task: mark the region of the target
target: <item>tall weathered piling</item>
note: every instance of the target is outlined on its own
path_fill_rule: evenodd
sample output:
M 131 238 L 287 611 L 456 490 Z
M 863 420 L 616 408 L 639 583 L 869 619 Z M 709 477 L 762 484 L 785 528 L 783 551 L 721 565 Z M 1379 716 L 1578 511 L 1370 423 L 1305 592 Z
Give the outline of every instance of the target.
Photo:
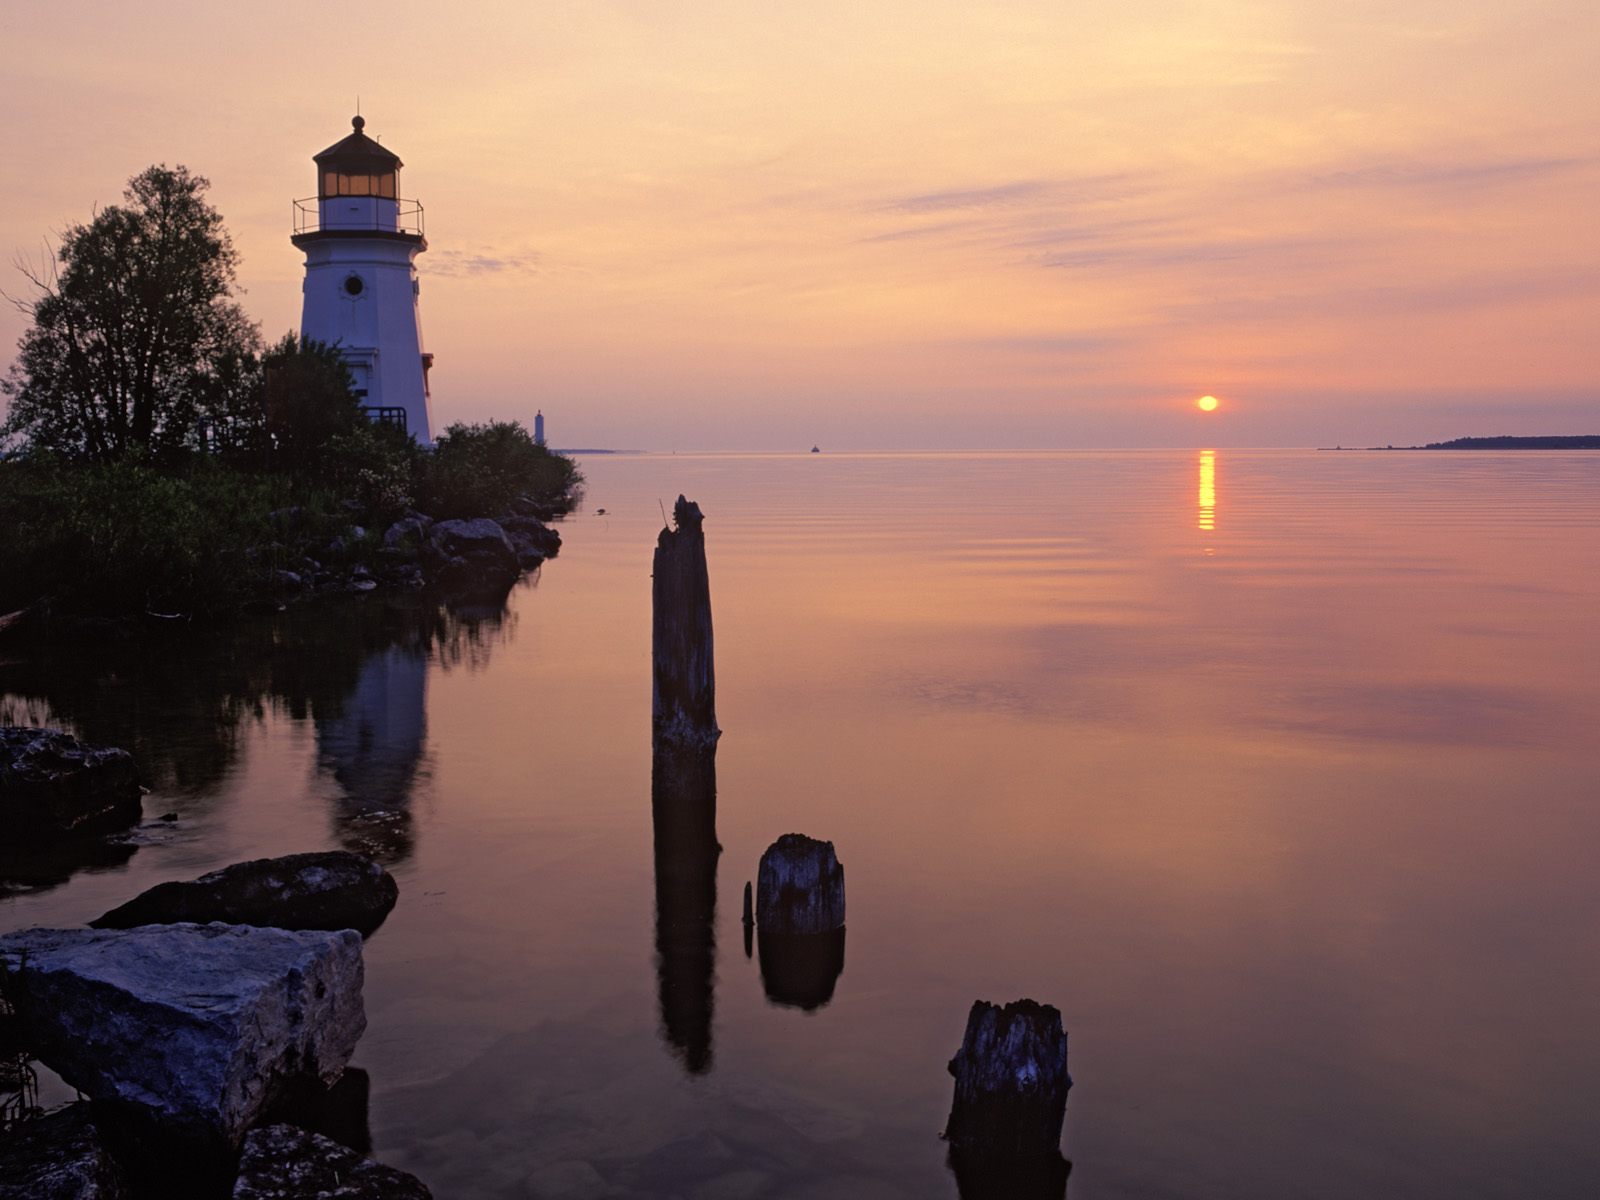
M 952 1162 L 962 1162 L 976 1174 L 1022 1170 L 1059 1161 L 1059 1145 L 1070 1078 L 1067 1069 L 1067 1038 L 1058 1009 L 1023 998 L 1002 1007 L 979 1000 L 971 1007 L 961 1047 L 947 1066 L 955 1080 L 954 1099 L 945 1134 L 952 1145 Z
M 663 1038 L 688 1071 L 697 1075 L 709 1069 L 712 1056 L 711 1031 L 714 1002 L 716 874 L 717 859 L 715 750 L 720 733 L 715 721 L 712 628 L 702 515 L 697 505 L 680 496 L 674 508 L 675 529 L 662 529 L 654 554 L 653 587 L 652 807 L 655 851 L 657 972 Z
M 658 538 L 653 565 L 653 730 L 656 738 L 687 749 L 712 749 L 720 733 L 716 723 L 711 609 L 702 514 L 697 504 L 680 495 L 674 505 L 674 528 L 663 528 Z

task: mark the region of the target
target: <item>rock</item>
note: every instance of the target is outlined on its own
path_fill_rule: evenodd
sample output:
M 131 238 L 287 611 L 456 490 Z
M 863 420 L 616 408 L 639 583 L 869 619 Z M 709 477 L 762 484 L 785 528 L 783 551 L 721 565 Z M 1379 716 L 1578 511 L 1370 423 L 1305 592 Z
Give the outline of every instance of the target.
M 424 552 L 425 563 L 434 579 L 448 587 L 472 590 L 507 587 L 516 579 L 520 572 L 517 554 L 500 525 L 487 517 L 469 520 L 451 520 L 439 522 L 430 529 Z
M 90 1105 L 78 1102 L 40 1119 L 19 1121 L 0 1136 L 0 1200 L 120 1200 L 131 1195 L 123 1172 L 107 1152 L 90 1113 Z
M 232 1200 L 429 1200 L 433 1193 L 416 1177 L 366 1158 L 326 1138 L 283 1123 L 251 1131 L 245 1140 Z
M 831 843 L 792 833 L 777 839 L 761 857 L 757 882 L 757 924 L 761 932 L 777 934 L 819 934 L 842 928 L 845 922 L 844 872 Z
M 383 536 L 383 545 L 387 548 L 393 548 L 409 545 L 413 546 L 420 545 L 433 523 L 429 517 L 413 513 L 395 522 L 388 527 Z
M 397 902 L 398 885 L 379 863 L 347 851 L 330 851 L 240 862 L 189 881 L 161 883 L 89 923 L 93 929 L 119 929 L 184 922 L 274 927 L 291 930 L 327 930 L 354 929 L 366 936 L 378 928 Z
M 308 1075 L 330 1083 L 340 1075 L 364 1029 L 362 942 L 355 932 L 290 931 L 243 926 L 176 924 L 125 930 L 27 930 L 0 937 L 0 977 L 37 1058 L 90 1098 L 171 1136 L 236 1146 L 246 1129 L 283 1088 Z
M 61 731 L 18 726 L 0 728 L 0 827 L 6 840 L 17 843 L 47 841 L 73 836 L 85 836 L 128 827 L 141 819 L 141 802 L 137 771 L 130 753 L 117 748 L 86 744 Z
M 502 516 L 499 523 L 514 543 L 519 537 L 526 540 L 531 546 L 545 557 L 556 557 L 562 544 L 561 534 L 533 516 L 515 515 Z
M 273 573 L 273 583 L 275 588 L 280 591 L 299 591 L 305 586 L 305 582 L 301 575 L 293 571 L 280 569 Z
M 507 537 L 516 554 L 519 566 L 525 570 L 531 570 L 541 565 L 548 556 L 529 539 L 520 534 L 508 532 Z
M 971 1007 L 961 1048 L 947 1066 L 955 1081 L 954 1100 L 944 1136 L 968 1159 L 1019 1163 L 1031 1159 L 1051 1160 L 1057 1156 L 1070 1080 L 1067 1070 L 1067 1038 L 1058 1009 L 1023 998 L 1002 1007 L 978 1000 Z
M 330 540 L 323 548 L 324 555 L 335 562 L 343 562 L 362 550 L 366 539 L 366 529 L 358 525 L 350 525 Z

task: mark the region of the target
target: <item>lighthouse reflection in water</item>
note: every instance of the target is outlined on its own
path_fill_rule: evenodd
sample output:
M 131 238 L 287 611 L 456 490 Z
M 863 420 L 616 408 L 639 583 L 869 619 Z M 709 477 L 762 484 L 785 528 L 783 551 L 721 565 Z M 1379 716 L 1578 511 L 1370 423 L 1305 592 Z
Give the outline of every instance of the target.
M 389 864 L 408 857 L 413 847 L 409 801 L 426 745 L 427 656 L 422 646 L 401 644 L 376 652 L 361 665 L 358 681 L 335 715 L 317 717 L 316 730 L 320 761 L 341 787 L 336 823 L 339 840 L 349 849 L 372 854 Z

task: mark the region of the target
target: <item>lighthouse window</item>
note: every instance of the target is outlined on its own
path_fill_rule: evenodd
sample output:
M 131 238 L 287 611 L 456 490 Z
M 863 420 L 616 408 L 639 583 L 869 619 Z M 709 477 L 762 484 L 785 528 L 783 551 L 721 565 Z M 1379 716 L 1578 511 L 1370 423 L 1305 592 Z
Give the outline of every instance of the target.
M 364 281 L 357 275 L 352 274 L 345 279 L 343 286 L 345 293 L 352 297 L 360 296 L 364 291 Z
M 323 172 L 322 193 L 323 198 L 338 196 L 374 196 L 393 199 L 397 197 L 397 179 L 394 172 L 374 173 L 328 170 Z

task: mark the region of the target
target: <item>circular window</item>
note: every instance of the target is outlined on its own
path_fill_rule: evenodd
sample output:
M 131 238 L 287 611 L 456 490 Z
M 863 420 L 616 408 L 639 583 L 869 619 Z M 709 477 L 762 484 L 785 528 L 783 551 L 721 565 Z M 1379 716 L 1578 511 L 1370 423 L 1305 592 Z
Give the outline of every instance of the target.
M 352 274 L 345 279 L 343 287 L 346 294 L 353 297 L 361 295 L 365 288 L 364 282 L 359 276 Z

